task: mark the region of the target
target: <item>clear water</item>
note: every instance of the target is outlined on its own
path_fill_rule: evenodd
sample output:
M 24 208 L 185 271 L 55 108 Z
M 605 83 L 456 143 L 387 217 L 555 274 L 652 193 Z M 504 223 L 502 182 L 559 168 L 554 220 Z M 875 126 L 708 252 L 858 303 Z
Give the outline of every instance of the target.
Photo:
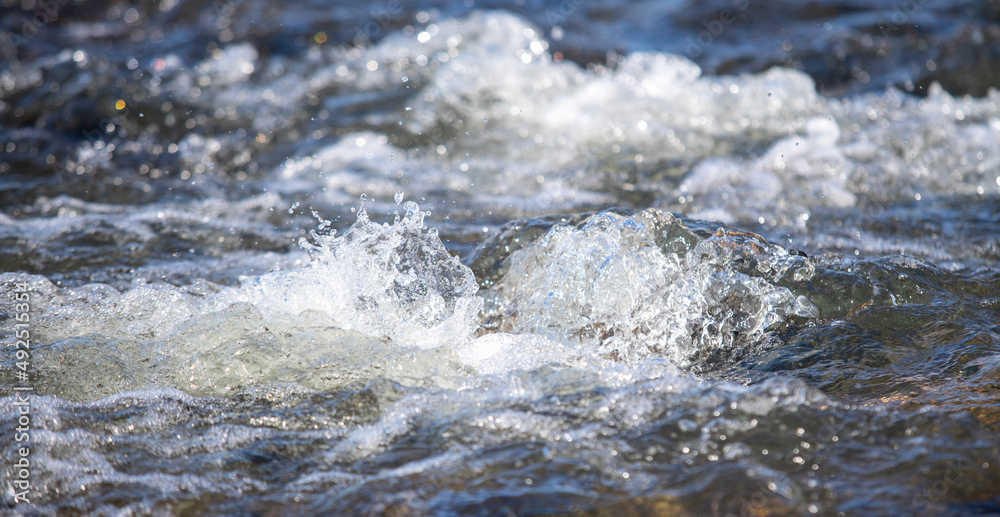
M 0 367 L 4 513 L 127 515 L 255 514 L 418 515 L 983 515 L 1000 513 L 1000 100 L 993 62 L 998 16 L 994 8 L 970 2 L 883 3 L 573 2 L 362 4 L 233 2 L 181 1 L 102 7 L 70 2 L 28 36 L 22 23 L 43 5 L 4 3 L 0 83 L 0 306 L 4 347 Z M 20 447 L 30 446 L 30 503 L 17 503 Z M 29 442 L 14 439 L 22 412 L 23 387 L 31 387 Z M 28 359 L 16 355 L 18 330 L 32 337 Z

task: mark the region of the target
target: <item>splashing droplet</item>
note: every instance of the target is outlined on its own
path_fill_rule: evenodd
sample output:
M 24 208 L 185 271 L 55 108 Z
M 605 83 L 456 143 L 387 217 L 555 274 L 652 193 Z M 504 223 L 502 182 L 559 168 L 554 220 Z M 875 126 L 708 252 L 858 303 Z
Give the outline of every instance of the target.
M 397 224 L 400 222 L 399 208 L 403 200 L 404 194 L 403 192 L 398 192 L 394 195 L 394 199 L 396 204 L 394 223 Z
M 363 193 L 360 197 L 360 206 L 358 210 L 358 217 L 359 219 L 363 218 L 367 218 L 366 207 L 367 200 L 368 198 L 367 194 Z

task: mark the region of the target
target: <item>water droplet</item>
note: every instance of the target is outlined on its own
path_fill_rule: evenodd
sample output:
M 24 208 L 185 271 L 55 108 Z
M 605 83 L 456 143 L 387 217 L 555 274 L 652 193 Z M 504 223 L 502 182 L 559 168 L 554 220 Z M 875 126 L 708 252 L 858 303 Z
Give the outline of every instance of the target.
M 360 197 L 360 206 L 358 210 L 358 218 L 359 220 L 367 218 L 366 206 L 367 198 L 367 194 L 362 193 Z
M 394 199 L 396 204 L 396 208 L 394 220 L 394 224 L 398 224 L 400 222 L 399 207 L 403 200 L 404 196 L 404 192 L 398 192 L 394 194 Z

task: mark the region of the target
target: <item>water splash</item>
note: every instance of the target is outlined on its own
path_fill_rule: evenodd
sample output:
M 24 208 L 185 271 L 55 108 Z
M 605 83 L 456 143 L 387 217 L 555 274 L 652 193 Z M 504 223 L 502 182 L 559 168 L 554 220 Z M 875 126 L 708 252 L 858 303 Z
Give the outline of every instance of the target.
M 424 228 L 425 213 L 412 201 L 403 204 L 404 213 L 391 224 L 371 222 L 365 209 L 366 197 L 362 196 L 362 203 L 355 223 L 343 236 L 336 236 L 335 232 L 311 231 L 312 243 L 303 238 L 300 243 L 311 255 L 311 263 L 299 270 L 271 273 L 246 282 L 240 295 L 266 312 L 296 314 L 310 309 L 324 313 L 339 327 L 360 332 L 375 337 L 388 337 L 400 345 L 430 347 L 467 342 L 478 323 L 477 315 L 483 302 L 475 296 L 478 286 L 472 271 L 447 252 L 435 229 Z
M 500 330 L 543 334 L 563 341 L 574 341 L 596 347 L 598 352 L 629 363 L 653 356 L 666 356 L 681 366 L 690 364 L 700 355 L 735 349 L 759 339 L 791 315 L 807 318 L 818 316 L 815 307 L 806 299 L 772 283 L 791 273 L 801 279 L 811 274 L 807 262 L 781 248 L 743 234 L 721 230 L 709 238 L 698 238 L 671 214 L 650 209 L 630 217 L 612 213 L 599 213 L 577 226 L 556 225 L 534 243 L 510 256 L 510 267 L 498 285 L 498 304 L 490 309 L 502 322 Z

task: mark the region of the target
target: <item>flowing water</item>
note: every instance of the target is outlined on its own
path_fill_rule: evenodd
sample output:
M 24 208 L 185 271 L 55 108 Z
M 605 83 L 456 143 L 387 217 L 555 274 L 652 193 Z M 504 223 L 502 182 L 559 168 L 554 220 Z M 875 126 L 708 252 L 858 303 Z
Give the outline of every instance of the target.
M 0 284 L 3 513 L 33 515 L 996 515 L 1000 513 L 1000 107 L 995 65 L 1000 28 L 995 2 L 923 2 L 587 1 L 357 3 L 164 0 L 98 7 L 84 2 L 4 2 L 0 43 Z

